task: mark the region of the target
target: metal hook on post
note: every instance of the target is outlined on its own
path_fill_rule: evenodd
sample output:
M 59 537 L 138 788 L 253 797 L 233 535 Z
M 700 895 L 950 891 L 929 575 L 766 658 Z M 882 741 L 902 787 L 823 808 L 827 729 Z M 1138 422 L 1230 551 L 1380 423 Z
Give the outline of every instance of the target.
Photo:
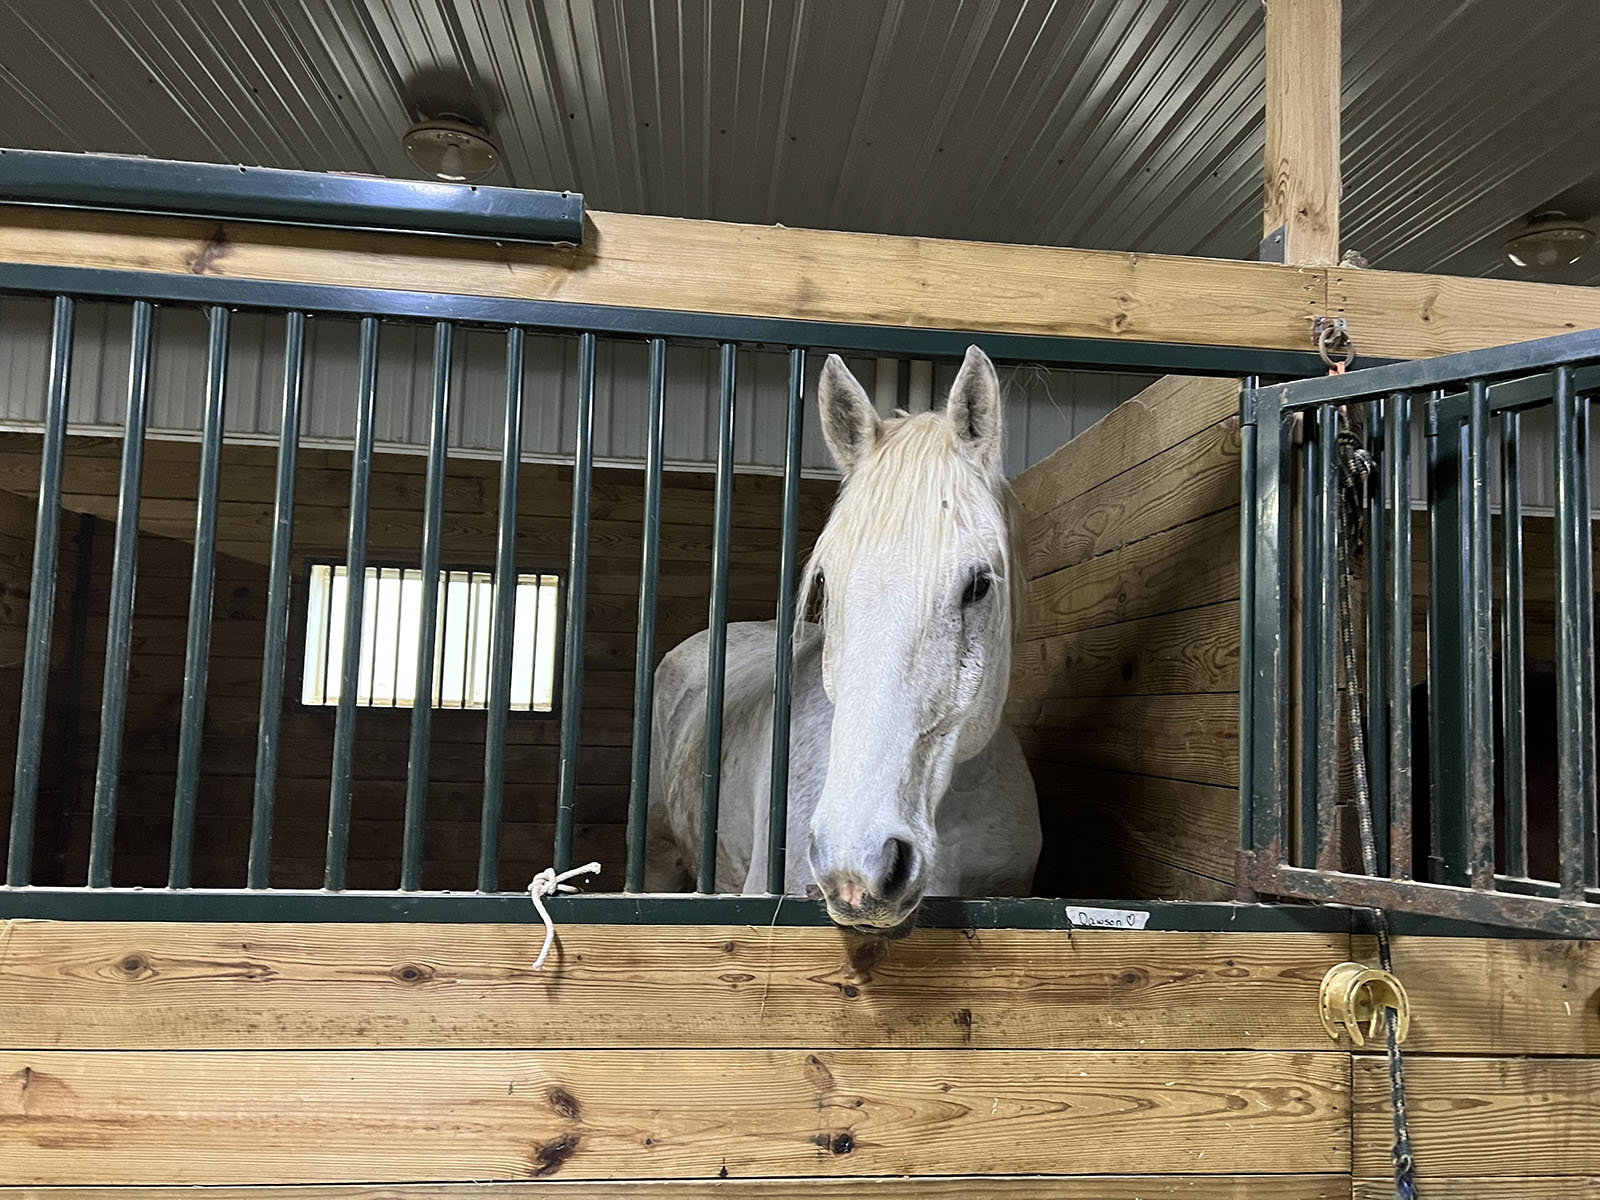
M 1313 320 L 1311 332 L 1320 358 L 1330 369 L 1329 374 L 1344 374 L 1354 361 L 1355 354 L 1345 318 L 1317 316 Z M 1343 351 L 1343 358 L 1336 359 L 1333 354 Z

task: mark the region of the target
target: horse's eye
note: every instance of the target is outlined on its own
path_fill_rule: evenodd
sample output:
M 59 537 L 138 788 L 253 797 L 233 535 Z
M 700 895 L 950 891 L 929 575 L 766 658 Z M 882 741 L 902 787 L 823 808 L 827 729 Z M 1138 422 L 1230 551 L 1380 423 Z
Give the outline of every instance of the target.
M 990 574 L 984 570 L 974 574 L 967 584 L 962 596 L 962 602 L 964 606 L 972 604 L 982 599 L 989 593 L 992 581 Z

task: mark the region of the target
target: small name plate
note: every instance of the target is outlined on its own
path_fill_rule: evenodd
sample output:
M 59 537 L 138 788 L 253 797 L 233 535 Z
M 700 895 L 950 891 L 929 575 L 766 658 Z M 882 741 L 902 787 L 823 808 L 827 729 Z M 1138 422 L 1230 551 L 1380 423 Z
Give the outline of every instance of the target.
M 1074 906 L 1067 906 L 1067 916 L 1074 927 L 1145 930 L 1151 914 L 1147 911 Z

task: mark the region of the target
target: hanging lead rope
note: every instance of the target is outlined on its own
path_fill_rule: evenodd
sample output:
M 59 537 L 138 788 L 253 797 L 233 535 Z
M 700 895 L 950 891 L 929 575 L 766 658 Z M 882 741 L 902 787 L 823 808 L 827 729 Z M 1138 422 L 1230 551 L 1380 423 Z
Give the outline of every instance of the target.
M 553 945 L 555 932 L 553 923 L 543 902 L 544 898 L 561 893 L 574 893 L 577 889 L 565 881 L 582 874 L 597 874 L 602 870 L 599 862 L 591 862 L 557 875 L 553 867 L 539 872 L 529 884 L 529 895 L 545 927 L 545 937 L 542 949 L 533 966 L 533 970 L 542 970 Z
M 1341 409 L 1337 422 L 1336 455 L 1341 484 L 1341 519 L 1335 536 L 1340 575 L 1339 603 L 1339 631 L 1345 679 L 1343 694 L 1355 776 L 1363 871 L 1367 876 L 1378 876 L 1375 834 L 1366 764 L 1365 721 L 1357 667 L 1351 599 L 1354 583 L 1351 561 L 1362 545 L 1360 516 L 1366 504 L 1367 486 L 1376 464 L 1356 432 L 1350 428 L 1347 414 Z M 1408 1129 L 1402 1058 L 1398 1041 L 1399 1013 L 1392 1007 L 1386 1007 L 1387 1046 L 1394 1132 L 1392 1155 L 1396 1200 L 1413 1200 L 1416 1196 L 1415 1169 Z M 1389 926 L 1383 909 L 1372 909 L 1382 970 L 1392 973 Z

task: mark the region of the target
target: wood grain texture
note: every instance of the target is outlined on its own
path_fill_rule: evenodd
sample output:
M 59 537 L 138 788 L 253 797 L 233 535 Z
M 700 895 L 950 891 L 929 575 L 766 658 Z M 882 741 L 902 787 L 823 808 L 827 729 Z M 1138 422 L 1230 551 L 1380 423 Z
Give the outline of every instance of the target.
M 1239 797 L 1236 789 L 1141 775 L 1073 767 L 1062 771 L 1053 794 L 1079 812 L 1084 822 L 1104 843 L 1231 885 L 1235 875 L 1235 852 L 1239 823 Z
M 1240 434 L 1237 418 L 1227 418 L 1076 497 L 1050 509 L 1029 509 L 1025 525 L 1029 576 L 1033 577 L 1066 567 L 1218 511 L 1238 508 L 1240 501 Z
M 1600 1056 L 1600 944 L 1580 941 L 1399 937 L 1391 945 L 1396 971 L 1407 988 L 1413 1008 L 1412 1031 L 1405 1046 L 1408 1053 Z M 1376 946 L 1371 938 L 1357 937 L 1352 947 L 1358 961 L 1376 962 Z
M 1371 356 L 1426 357 L 1494 346 L 1600 327 L 1600 299 L 1592 288 L 1511 280 L 1493 280 L 1380 271 L 1339 269 L 1327 272 L 1329 314 L 1346 317 L 1358 353 Z
M 1539 1176 L 1430 1179 L 1426 1193 L 1429 1200 L 1591 1200 L 1600 1195 L 1600 1175 L 1588 1176 Z M 1353 1182 L 1352 1200 L 1394 1200 L 1394 1183 L 1391 1175 L 1372 1179 L 1358 1179 Z
M 1346 1172 L 1350 1158 L 1348 1060 L 1341 1054 L 1030 1052 L 982 1056 L 960 1051 L 796 1050 L 668 1051 L 622 1056 L 613 1051 L 219 1052 L 0 1052 L 0 1180 L 22 1184 L 478 1181 L 538 1178 L 687 1178 L 968 1173 L 976 1163 L 993 1173 Z
M 1029 730 L 1023 744 L 1036 761 L 1160 776 L 1226 788 L 1238 786 L 1238 697 L 1218 695 L 1069 698 L 1042 701 L 1024 718 L 1020 712 L 1015 719 Z
M 1240 607 L 1237 599 L 1018 643 L 1014 650 L 1010 703 L 1022 706 L 1049 697 L 1131 695 L 1238 691 L 1239 680 Z
M 1336 0 L 1266 0 L 1266 116 L 1264 236 L 1284 228 L 1284 263 L 1307 266 L 1330 266 L 1339 259 L 1341 6 Z
M 1240 411 L 1238 380 L 1167 375 L 1119 406 L 1081 434 L 1020 475 L 1012 486 L 1025 512 L 1047 512 Z
M 1239 535 L 1236 508 L 1203 517 L 1031 582 L 1026 630 L 1029 637 L 1041 639 L 1116 622 L 1239 599 Z
M 1451 1058 L 1416 1055 L 1407 1058 L 1407 1100 L 1410 1128 L 1424 1194 L 1429 1180 L 1448 1177 L 1582 1175 L 1600 1175 L 1600 1060 L 1576 1058 Z M 1392 1135 L 1387 1058 L 1363 1054 L 1354 1056 L 1354 1174 L 1374 1177 L 1388 1171 Z
M 1349 1200 L 1349 1176 L 1332 1174 L 1232 1175 L 962 1176 L 899 1178 L 723 1180 L 586 1182 L 550 1180 L 530 1182 L 473 1182 L 467 1192 L 462 1185 L 418 1184 L 380 1185 L 304 1185 L 284 1187 L 210 1187 L 203 1192 L 204 1200 L 457 1200 L 465 1194 L 481 1200 L 535 1200 L 542 1196 L 565 1200 L 609 1200 L 610 1196 L 645 1200 L 698 1200 L 703 1196 L 727 1200 L 852 1200 L 864 1196 L 893 1200 L 1265 1200 Z M 78 1187 L 42 1189 L 0 1187 L 0 1196 L 12 1200 L 196 1200 L 194 1189 L 156 1186 L 117 1188 Z M 1482 1200 L 1503 1200 L 1499 1194 Z
M 827 1045 L 849 1047 L 1318 1050 L 1330 1048 L 1316 1015 L 1316 988 L 1326 969 L 1349 956 L 1344 935 L 1075 933 L 919 930 L 872 961 L 869 949 L 831 928 L 665 927 L 563 926 L 550 972 L 529 970 L 543 936 L 538 926 L 140 924 L 12 921 L 0 930 L 0 1045 L 16 1048 L 71 1049 L 297 1048 L 720 1047 Z
M 1326 290 L 1320 276 L 1268 264 L 742 225 L 589 211 L 583 248 L 568 249 L 101 214 L 65 216 L 56 210 L 16 209 L 0 221 L 0 261 L 405 289 L 423 286 L 435 292 L 839 322 L 1199 344 L 1306 348 L 1310 314 Z

